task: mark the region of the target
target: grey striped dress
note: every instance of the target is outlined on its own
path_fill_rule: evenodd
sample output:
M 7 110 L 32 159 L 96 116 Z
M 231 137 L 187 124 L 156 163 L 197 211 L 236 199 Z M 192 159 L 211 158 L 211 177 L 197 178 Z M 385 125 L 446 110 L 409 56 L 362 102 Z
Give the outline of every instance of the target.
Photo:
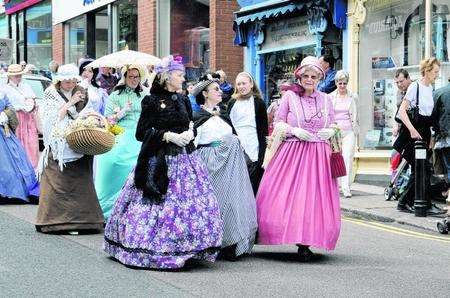
M 220 145 L 215 147 L 200 147 L 198 151 L 208 170 L 210 179 L 212 185 L 220 207 L 221 215 L 224 224 L 223 231 L 223 237 L 222 248 L 236 244 L 236 256 L 251 252 L 255 239 L 255 235 L 257 230 L 256 203 L 243 153 L 238 138 L 233 135 L 227 135 L 223 139 Z

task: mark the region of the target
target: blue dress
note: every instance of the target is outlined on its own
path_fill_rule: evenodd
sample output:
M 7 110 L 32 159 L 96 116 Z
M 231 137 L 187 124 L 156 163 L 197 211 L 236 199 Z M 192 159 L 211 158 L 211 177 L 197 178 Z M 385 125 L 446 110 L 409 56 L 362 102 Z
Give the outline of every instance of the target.
M 32 196 L 39 197 L 39 187 L 33 167 L 30 162 L 22 145 L 12 131 L 9 135 L 7 135 L 3 126 L 0 126 L 0 196 L 3 200 L 16 199 L 20 199 L 29 203 L 29 197 Z M 8 99 L 5 97 L 0 100 L 0 112 L 11 106 Z

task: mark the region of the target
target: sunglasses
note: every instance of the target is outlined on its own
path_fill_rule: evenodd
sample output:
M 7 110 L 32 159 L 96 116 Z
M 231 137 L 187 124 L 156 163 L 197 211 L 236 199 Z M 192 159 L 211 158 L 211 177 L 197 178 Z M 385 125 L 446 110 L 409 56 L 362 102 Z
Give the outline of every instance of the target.
M 337 85 L 347 85 L 347 82 L 338 82 Z

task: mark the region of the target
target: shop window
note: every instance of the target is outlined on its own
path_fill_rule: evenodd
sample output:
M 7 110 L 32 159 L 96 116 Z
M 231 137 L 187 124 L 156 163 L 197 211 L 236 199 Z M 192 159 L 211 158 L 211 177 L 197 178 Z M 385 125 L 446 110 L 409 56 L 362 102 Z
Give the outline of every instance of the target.
M 86 53 L 86 20 L 85 16 L 81 16 L 71 20 L 66 23 L 66 31 L 67 33 L 66 37 L 68 41 L 67 44 L 67 50 L 66 63 L 73 63 L 77 64 L 79 59 L 85 57 Z
M 128 49 L 131 50 L 137 50 L 138 46 L 137 13 L 137 0 L 129 0 L 123 1 L 117 1 L 116 5 L 117 9 L 117 35 L 115 40 L 117 41 L 117 49 L 120 50 Z
M 4 14 L 0 16 L 0 38 L 9 38 L 8 21 L 7 16 Z
M 419 78 L 418 65 L 425 55 L 425 0 L 404 1 L 400 0 L 386 1 L 368 0 L 365 4 L 367 11 L 367 18 L 361 28 L 360 37 L 359 82 L 359 111 L 361 130 L 359 138 L 359 147 L 366 149 L 391 149 L 393 140 L 393 130 L 395 123 L 394 118 L 401 96 L 394 82 L 394 74 L 397 69 L 404 68 L 408 71 L 413 79 Z
M 52 58 L 52 26 L 51 1 L 45 1 L 26 10 L 26 23 L 27 45 L 27 62 L 34 65 L 39 69 L 47 69 L 48 65 Z
M 432 49 L 435 57 L 442 61 L 441 72 L 440 78 L 436 82 L 436 88 L 447 85 L 450 78 L 450 59 L 449 55 L 450 41 L 450 2 L 447 0 L 432 0 L 433 7 L 432 18 L 433 18 L 432 45 Z
M 109 19 L 108 14 L 106 9 L 104 9 L 95 13 L 95 40 L 94 38 L 95 46 L 95 57 L 98 58 L 108 54 L 108 25 Z
M 173 54 L 183 56 L 183 62 L 186 67 L 186 79 L 189 81 L 195 80 L 209 68 L 210 43 L 209 42 L 209 9 L 208 5 L 203 4 L 198 1 L 170 0 L 170 14 L 171 18 L 170 25 L 170 52 Z

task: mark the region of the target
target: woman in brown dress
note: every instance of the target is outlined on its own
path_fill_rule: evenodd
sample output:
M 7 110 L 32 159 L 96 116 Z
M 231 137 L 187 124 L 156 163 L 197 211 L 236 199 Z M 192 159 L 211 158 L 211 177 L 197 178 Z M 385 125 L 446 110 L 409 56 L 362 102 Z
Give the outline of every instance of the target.
M 37 231 L 45 233 L 66 232 L 76 234 L 80 231 L 100 232 L 103 227 L 103 217 L 93 183 L 93 157 L 76 153 L 70 149 L 65 139 L 64 132 L 68 125 L 77 118 L 87 103 L 87 99 L 77 84 L 79 80 L 78 69 L 75 65 L 68 64 L 60 67 L 55 77 L 54 84 L 45 90 L 43 103 L 40 111 L 43 124 L 43 135 L 45 148 L 39 162 L 38 170 L 41 182 L 40 197 L 36 226 Z

